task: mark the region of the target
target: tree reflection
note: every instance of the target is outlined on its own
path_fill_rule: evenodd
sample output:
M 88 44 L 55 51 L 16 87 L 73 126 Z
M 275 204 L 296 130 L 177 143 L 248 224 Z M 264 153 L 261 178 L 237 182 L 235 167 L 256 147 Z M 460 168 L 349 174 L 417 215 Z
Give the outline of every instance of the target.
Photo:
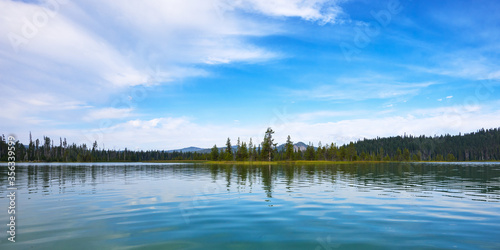
M 75 165 L 39 165 L 19 166 L 16 170 L 16 183 L 19 189 L 27 188 L 29 193 L 43 192 L 47 193 L 54 192 L 64 193 L 68 187 L 90 183 L 94 188 L 101 184 L 118 180 L 124 180 L 133 184 L 137 178 L 148 179 L 164 178 L 193 179 L 208 177 L 214 182 L 225 181 L 228 192 L 251 192 L 252 184 L 259 184 L 267 198 L 273 198 L 273 190 L 281 185 L 291 192 L 302 183 L 307 182 L 310 186 L 341 181 L 360 188 L 369 187 L 416 192 L 432 191 L 449 192 L 453 190 L 465 190 L 482 194 L 500 195 L 500 165 L 470 165 L 390 163 L 364 164 L 299 165 L 294 164 L 265 166 L 257 165 L 176 165 L 163 166 L 159 165 L 101 165 L 97 164 Z M 5 186 L 7 178 L 7 168 L 0 168 L 0 184 Z

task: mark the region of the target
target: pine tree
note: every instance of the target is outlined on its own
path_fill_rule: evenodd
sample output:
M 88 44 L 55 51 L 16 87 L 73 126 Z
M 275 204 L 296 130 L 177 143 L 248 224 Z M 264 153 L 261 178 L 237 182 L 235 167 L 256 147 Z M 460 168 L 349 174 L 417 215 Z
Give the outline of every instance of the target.
M 219 160 L 219 151 L 216 145 L 216 144 L 212 147 L 211 152 L 211 158 L 214 162 L 215 161 Z
M 446 160 L 449 161 L 456 161 L 456 159 L 454 155 L 450 153 L 448 153 L 447 157 L 446 155 Z
M 272 161 L 271 160 L 274 154 L 275 148 L 277 144 L 278 143 L 274 143 L 274 139 L 272 138 L 272 134 L 274 134 L 274 131 L 269 127 L 265 133 L 264 140 L 262 143 L 262 154 L 263 158 L 267 158 L 268 161 Z
M 379 152 L 379 158 L 376 160 L 383 160 L 384 156 L 384 151 L 383 147 L 380 147 Z
M 252 158 L 250 159 L 256 160 L 258 156 L 258 154 L 256 146 L 254 144 L 252 152 Z
M 254 158 L 254 150 L 255 152 L 254 146 L 252 140 L 252 138 L 250 138 L 249 147 L 248 146 L 249 152 L 249 159 L 251 162 Z
M 290 135 L 288 135 L 287 140 L 285 146 L 285 158 L 288 160 L 293 160 L 294 146 L 292 141 Z
M 315 150 L 313 144 L 309 143 L 309 144 L 306 149 L 305 156 L 304 154 L 305 160 L 309 160 L 310 161 L 315 159 Z
M 230 138 L 228 138 L 226 144 L 225 160 L 228 161 L 232 161 L 233 159 L 233 155 L 231 143 Z
M 350 142 L 350 143 L 347 148 L 347 156 L 350 161 L 357 160 L 357 153 L 353 142 Z
M 396 161 L 402 161 L 403 159 L 402 153 L 400 148 L 398 147 L 396 151 L 396 154 L 394 158 Z
M 29 140 L 28 155 L 28 160 L 30 161 L 34 160 L 34 156 L 35 150 L 34 142 L 32 140 L 32 135 L 30 131 L 29 136 L 29 138 L 30 142 Z
M 245 142 L 243 142 L 240 147 L 238 151 L 237 150 L 236 160 L 239 161 L 243 161 L 247 159 L 248 157 L 248 151 L 247 146 Z
M 337 146 L 333 143 L 332 142 L 328 150 L 329 152 L 329 158 L 330 160 L 334 160 L 338 159 L 337 154 L 338 156 L 337 150 L 338 152 Z
M 342 146 L 341 146 L 337 152 L 338 156 L 338 160 L 339 159 L 342 161 L 346 160 L 347 155 L 347 151 L 345 145 L 344 145 Z
M 403 151 L 403 157 L 404 161 L 409 161 L 410 159 L 410 153 L 408 149 L 406 147 Z

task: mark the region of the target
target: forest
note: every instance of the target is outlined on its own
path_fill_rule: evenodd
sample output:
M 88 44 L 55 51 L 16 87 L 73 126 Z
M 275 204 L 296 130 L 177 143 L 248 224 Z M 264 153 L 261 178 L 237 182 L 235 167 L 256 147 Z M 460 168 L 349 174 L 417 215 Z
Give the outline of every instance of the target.
M 59 138 L 59 145 L 55 145 L 53 139 L 44 136 L 42 140 L 37 139 L 33 141 L 30 134 L 30 140 L 27 146 L 17 141 L 15 142 L 15 157 L 17 162 L 119 162 L 162 161 L 198 160 L 209 161 L 294 161 L 299 160 L 316 161 L 500 161 L 500 128 L 488 129 L 481 129 L 473 133 L 454 135 L 444 135 L 431 137 L 423 136 L 399 136 L 383 138 L 365 139 L 338 146 L 333 143 L 323 145 L 319 142 L 316 147 L 311 142 L 303 149 L 296 147 L 289 135 L 285 144 L 279 146 L 274 141 L 273 137 L 274 131 L 268 127 L 262 143 L 253 143 L 251 139 L 249 143 L 241 142 L 239 138 L 233 147 L 229 137 L 224 148 L 220 148 L 215 145 L 209 150 L 202 150 L 195 152 L 187 152 L 158 150 L 136 151 L 125 149 L 121 150 L 99 149 L 97 141 L 90 146 L 84 144 L 78 145 L 74 143 L 70 144 L 65 139 Z M 0 138 L 0 161 L 8 161 L 8 144 L 4 134 Z

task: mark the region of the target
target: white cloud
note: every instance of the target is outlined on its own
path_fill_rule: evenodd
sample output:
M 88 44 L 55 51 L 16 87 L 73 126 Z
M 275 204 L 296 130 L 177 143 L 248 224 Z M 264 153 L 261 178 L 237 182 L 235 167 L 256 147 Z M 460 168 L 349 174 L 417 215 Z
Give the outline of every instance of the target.
M 339 1 L 317 0 L 250 0 L 246 1 L 225 1 L 227 6 L 237 7 L 245 10 L 260 13 L 268 16 L 281 17 L 298 17 L 305 20 L 319 22 L 320 24 L 333 23 L 339 22 L 339 16 L 343 14 L 342 8 L 336 3 Z
M 303 113 L 298 114 L 294 115 L 290 115 L 290 117 L 286 120 L 293 121 L 302 121 L 304 122 L 309 121 L 313 121 L 318 119 L 322 119 L 329 118 L 329 119 L 334 118 L 349 117 L 366 114 L 368 112 L 360 111 L 328 111 L 324 110 L 322 111 L 318 111 Z
M 10 106 L 2 115 L 8 120 L 3 124 L 15 124 L 20 121 L 57 123 L 75 121 L 91 122 L 107 116 L 112 118 L 130 114 L 123 110 L 103 113 L 110 105 L 109 100 L 135 86 L 141 85 L 152 86 L 191 77 L 207 76 L 211 74 L 199 66 L 207 64 L 224 64 L 237 62 L 256 63 L 280 57 L 279 52 L 269 51 L 248 41 L 247 37 L 262 36 L 284 32 L 281 28 L 271 23 L 264 23 L 258 19 L 242 16 L 235 9 L 225 11 L 222 16 L 218 7 L 223 1 L 192 0 L 188 1 L 181 0 L 163 1 L 155 0 L 139 2 L 93 1 L 74 2 L 52 0 L 28 3 L 20 1 L 0 0 L 1 18 L 0 33 L 7 35 L 0 37 L 0 85 L 7 95 L 3 101 Z M 60 111 L 69 109 L 75 110 L 71 115 Z M 298 2 L 290 2 L 292 10 Z M 283 2 L 279 5 L 284 8 L 287 4 Z M 17 39 L 12 46 L 12 37 Z M 55 111 L 48 115 L 47 110 Z
M 222 126 L 206 124 L 198 124 L 185 117 L 166 117 L 147 120 L 134 119 L 105 128 L 85 131 L 80 135 L 75 138 L 77 141 L 89 143 L 95 140 L 112 148 L 147 149 L 173 149 L 191 146 L 210 147 L 216 144 L 220 147 L 224 145 L 228 136 L 235 144 L 238 137 L 247 142 L 251 137 L 254 141 L 259 141 L 260 134 L 260 130 L 243 127 L 236 124 L 231 124 L 226 126 Z
M 454 97 L 452 96 L 446 96 L 445 99 L 449 99 L 448 100 Z M 443 101 L 443 98 L 439 98 L 439 99 L 436 100 L 440 102 Z
M 84 121 L 93 121 L 105 119 L 125 119 L 131 116 L 132 114 L 132 109 L 130 108 L 103 108 L 99 109 L 94 109 L 88 112 L 88 114 L 84 117 L 83 118 Z
M 415 115 L 411 112 L 404 116 L 397 115 L 378 118 L 362 119 L 349 119 L 336 122 L 313 123 L 299 122 L 291 122 L 276 128 L 277 133 L 279 137 L 278 141 L 283 143 L 286 138 L 289 133 L 294 141 L 314 142 L 316 145 L 320 140 L 323 144 L 333 142 L 338 144 L 342 144 L 360 139 L 403 135 L 404 133 L 418 136 L 423 135 L 430 136 L 446 134 L 446 133 L 455 134 L 475 131 L 480 128 L 496 128 L 500 122 L 500 111 L 480 112 L 479 109 L 464 113 L 461 108 L 449 108 L 440 110 L 428 110 L 422 113 L 415 112 Z
M 292 96 L 310 99 L 343 100 L 355 100 L 378 99 L 384 99 L 399 98 L 403 96 L 413 96 L 417 94 L 423 89 L 439 83 L 435 82 L 402 82 L 390 77 L 378 75 L 368 75 L 370 76 L 354 77 L 340 77 L 333 80 L 331 84 L 321 84 L 314 86 L 308 86 L 308 88 L 299 90 L 295 89 L 286 91 Z
M 441 53 L 441 46 L 436 51 L 436 55 L 429 59 L 435 64 L 430 67 L 412 66 L 407 66 L 409 69 L 428 73 L 461 78 L 472 80 L 483 80 L 496 81 L 500 80 L 500 73 L 496 61 L 491 55 L 496 53 L 496 50 L 484 49 L 485 50 L 476 49 L 457 51 L 453 51 L 449 53 Z
M 476 113 L 482 110 L 483 108 L 479 105 L 465 105 L 461 106 L 457 106 L 441 107 L 437 108 L 417 109 L 411 111 L 411 114 L 417 116 L 440 116 L 455 115 L 459 115 L 464 116 L 469 115 L 472 113 Z
M 30 124 L 35 120 L 37 125 L 42 121 L 48 121 L 59 116 L 64 116 L 68 114 L 81 112 L 92 108 L 92 107 L 82 102 L 77 101 L 54 94 L 45 92 L 38 93 L 20 89 L 10 85 L 0 82 L 0 87 L 4 92 L 9 94 L 5 96 L 5 100 L 12 100 L 3 102 L 2 112 L 0 112 L 0 117 L 4 126 L 10 126 L 19 127 L 25 123 Z M 73 120 L 75 118 L 68 115 L 67 119 L 57 119 L 61 122 Z
M 107 84 L 112 84 L 120 86 L 131 86 L 141 84 L 148 75 L 136 68 L 130 60 L 125 57 L 104 38 L 99 36 L 81 23 L 76 23 L 69 17 L 64 15 L 64 8 L 79 8 L 73 4 L 61 5 L 59 9 L 60 13 L 54 13 L 54 17 L 49 17 L 45 25 L 37 25 L 36 18 L 38 13 L 46 13 L 44 8 L 38 5 L 19 2 L 1 1 L 0 6 L 6 13 L 5 19 L 9 20 L 0 32 L 10 34 L 16 34 L 23 37 L 27 42 L 18 46 L 16 52 L 9 40 L 0 40 L 0 45 L 4 54 L 20 67 L 27 66 L 37 69 L 46 74 L 60 75 L 61 65 L 65 69 L 82 77 L 81 81 L 100 80 Z M 34 27 L 33 36 L 22 35 L 26 27 Z
M 235 62 L 254 62 L 263 61 L 279 57 L 278 53 L 271 52 L 254 46 L 242 44 L 243 43 L 232 41 L 200 41 L 199 43 L 207 46 L 211 46 L 213 49 L 202 54 L 203 61 L 199 61 L 207 64 L 225 64 Z
M 228 136 L 234 144 L 238 137 L 247 142 L 252 138 L 254 143 L 260 143 L 264 134 L 265 129 L 270 126 L 275 130 L 275 141 L 280 144 L 285 142 L 288 135 L 295 141 L 312 142 L 316 145 L 320 140 L 323 144 L 332 142 L 342 144 L 365 138 L 386 137 L 407 134 L 432 136 L 436 135 L 465 133 L 475 131 L 480 128 L 495 128 L 500 124 L 500 110 L 487 109 L 480 106 L 452 106 L 447 107 L 412 110 L 406 113 L 372 117 L 360 119 L 347 117 L 335 122 L 316 122 L 308 119 L 313 119 L 320 113 L 335 116 L 344 114 L 328 113 L 328 111 L 299 115 L 304 120 L 286 119 L 281 123 L 277 122 L 259 126 L 243 124 L 237 122 L 220 125 L 209 124 L 196 122 L 186 117 L 164 117 L 146 120 L 134 119 L 98 129 L 82 130 L 47 130 L 42 133 L 55 138 L 63 134 L 71 141 L 89 144 L 95 140 L 109 148 L 150 149 L 173 149 L 194 146 L 209 148 L 215 144 L 219 146 L 224 145 Z M 39 130 L 33 133 L 41 136 Z

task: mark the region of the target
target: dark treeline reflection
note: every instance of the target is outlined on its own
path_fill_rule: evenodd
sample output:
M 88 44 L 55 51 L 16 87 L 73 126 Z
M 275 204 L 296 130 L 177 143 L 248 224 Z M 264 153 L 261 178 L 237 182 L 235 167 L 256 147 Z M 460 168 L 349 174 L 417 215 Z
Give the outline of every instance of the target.
M 228 190 L 238 190 L 238 192 L 247 192 L 253 187 L 259 187 L 266 192 L 267 197 L 272 198 L 274 188 L 284 188 L 291 190 L 295 187 L 305 184 L 309 186 L 321 185 L 327 183 L 337 184 L 341 183 L 360 189 L 371 189 L 376 188 L 415 192 L 435 191 L 444 192 L 470 192 L 484 194 L 491 194 L 495 200 L 499 200 L 500 190 L 500 165 L 460 165 L 438 164 L 411 164 L 399 163 L 379 164 L 315 165 L 279 165 L 261 166 L 239 165 L 211 165 L 193 164 L 171 165 L 98 165 L 38 165 L 18 166 L 16 176 L 16 183 L 19 189 L 27 189 L 29 193 L 46 192 L 66 192 L 68 188 L 84 185 L 96 186 L 100 184 L 117 182 L 135 184 L 141 180 L 168 179 L 177 179 L 185 181 L 208 180 L 220 183 L 224 183 Z M 7 173 L 6 168 L 1 168 L 0 185 L 7 186 Z

